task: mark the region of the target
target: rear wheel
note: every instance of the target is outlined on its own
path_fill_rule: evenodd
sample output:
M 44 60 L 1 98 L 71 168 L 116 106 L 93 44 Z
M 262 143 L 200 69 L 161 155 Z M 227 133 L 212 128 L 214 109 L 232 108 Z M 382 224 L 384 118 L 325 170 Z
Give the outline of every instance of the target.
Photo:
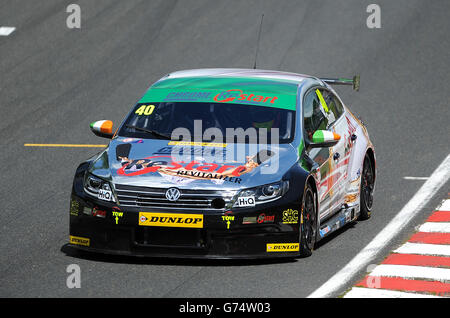
M 363 168 L 361 176 L 360 197 L 360 220 L 366 220 L 370 218 L 373 204 L 373 196 L 375 176 L 372 164 L 368 154 L 366 154 L 364 159 Z
M 300 255 L 304 257 L 305 256 L 311 256 L 316 241 L 317 225 L 317 209 L 315 197 L 312 187 L 308 184 L 305 189 L 303 196 L 301 210 L 300 235 Z

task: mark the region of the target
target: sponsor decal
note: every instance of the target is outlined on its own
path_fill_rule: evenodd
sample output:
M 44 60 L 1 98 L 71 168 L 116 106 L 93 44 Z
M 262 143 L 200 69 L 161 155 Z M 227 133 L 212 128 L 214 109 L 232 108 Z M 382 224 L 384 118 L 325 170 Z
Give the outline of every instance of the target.
M 130 143 L 134 144 L 138 143 L 142 143 L 144 142 L 143 139 L 133 138 L 125 138 L 121 140 L 118 140 L 125 143 Z
M 251 217 L 243 217 L 242 225 L 243 224 L 256 224 L 257 222 L 257 217 L 255 216 Z
M 195 228 L 203 228 L 203 214 L 183 214 L 175 213 L 177 214 L 163 213 L 143 212 L 139 212 L 138 225 L 141 226 L 147 226 L 170 227 Z
M 237 207 L 254 207 L 255 205 L 255 197 L 253 196 L 249 196 L 247 197 L 238 197 L 237 202 L 236 200 Z
M 113 196 L 111 191 L 102 189 L 99 189 L 98 194 L 98 199 L 104 200 L 107 201 L 113 201 Z
M 319 233 L 321 237 L 323 237 L 328 233 L 331 231 L 331 227 L 327 225 L 326 227 L 319 230 Z
M 101 210 L 97 208 L 99 207 L 94 207 L 92 210 L 92 216 L 96 216 L 98 217 L 105 218 L 106 216 L 106 212 L 105 210 Z
M 266 245 L 266 251 L 269 252 L 288 252 L 299 251 L 299 243 L 271 243 Z
M 348 204 L 348 203 L 352 203 L 357 201 L 359 193 L 352 193 L 354 194 L 349 194 L 345 195 L 345 200 L 344 202 Z
M 216 95 L 213 99 L 217 102 L 235 102 L 240 103 L 261 104 L 274 104 L 278 97 L 276 96 L 271 96 L 257 95 L 253 93 L 245 93 L 239 89 L 229 89 L 231 90 L 224 91 Z
M 352 140 L 352 136 L 355 132 L 356 131 L 356 127 L 349 118 L 350 117 L 345 116 L 347 122 L 348 132 L 348 136 L 346 135 L 344 135 L 345 143 L 345 147 L 344 152 L 346 156 L 352 149 L 354 145 L 354 141 Z
M 341 215 L 335 225 L 339 228 L 340 227 L 344 226 L 347 222 L 347 218 L 345 214 L 343 215 Z
M 223 217 L 222 215 L 222 219 L 227 225 L 227 229 L 231 228 L 230 227 L 231 222 L 233 222 L 235 221 L 235 217 L 236 216 L 232 215 L 232 211 L 227 211 Z
M 210 100 L 210 98 L 211 92 L 205 91 L 180 91 L 178 92 L 172 92 L 168 93 L 166 97 L 165 96 L 164 101 L 197 101 L 199 102 L 203 100 Z
M 69 243 L 70 241 L 70 244 L 85 246 L 90 246 L 90 239 L 88 238 L 74 236 L 70 236 Z
M 152 155 L 170 155 L 175 152 L 180 156 L 192 156 L 199 157 L 210 156 L 215 158 L 219 157 L 226 158 L 226 148 L 221 149 L 221 148 L 215 149 L 217 148 L 207 149 L 202 147 L 194 146 L 188 146 L 184 147 L 179 145 L 174 147 L 168 146 L 159 149 Z M 225 144 L 219 144 L 222 145 L 227 145 Z
M 189 79 L 183 78 L 170 78 L 159 81 L 153 85 L 146 92 L 139 101 L 139 104 L 153 104 L 159 102 L 192 102 L 217 103 L 224 103 L 251 104 L 295 110 L 298 85 L 296 82 L 284 81 L 278 83 L 271 80 L 253 78 L 249 79 L 245 77 L 239 78 L 216 78 L 209 76 L 200 76 L 198 77 Z
M 351 210 L 347 210 L 344 214 L 345 214 L 345 223 L 347 223 L 351 221 L 352 219 L 352 212 Z
M 76 200 L 71 199 L 70 210 L 70 215 L 77 216 L 78 216 L 79 212 L 79 207 L 80 209 L 79 202 Z
M 85 206 L 83 209 L 83 213 L 87 215 L 92 215 L 92 209 L 89 207 Z
M 193 146 L 210 147 L 214 147 L 223 148 L 227 147 L 227 144 L 225 143 L 221 143 L 201 142 L 197 142 L 179 141 L 171 141 L 167 144 L 169 145 L 182 146 Z
M 275 219 L 275 215 L 267 215 L 264 213 L 263 213 L 259 215 L 257 219 L 257 223 L 261 224 L 262 223 L 273 223 Z
M 298 223 L 298 210 L 288 209 L 282 212 L 282 223 L 287 224 L 294 224 Z
M 239 183 L 239 185 L 242 180 L 241 178 L 232 177 L 224 175 L 208 173 L 204 172 L 194 171 L 184 171 L 182 170 L 177 172 L 177 176 L 198 179 L 212 179 L 230 182 Z
M 142 159 L 136 159 L 132 160 L 126 157 L 121 157 L 122 167 L 116 171 L 118 174 L 124 176 L 134 176 L 157 172 L 163 174 L 195 179 L 214 179 L 238 183 L 242 182 L 240 176 L 251 171 L 259 165 L 249 157 L 244 165 L 230 164 L 221 164 L 201 162 L 196 160 L 192 160 L 187 163 L 183 161 L 174 161 L 172 156 L 153 156 Z

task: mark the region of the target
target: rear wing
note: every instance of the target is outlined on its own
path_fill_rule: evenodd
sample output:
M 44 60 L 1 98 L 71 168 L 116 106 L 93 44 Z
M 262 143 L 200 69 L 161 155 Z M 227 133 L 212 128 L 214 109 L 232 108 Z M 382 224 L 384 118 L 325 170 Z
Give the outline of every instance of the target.
M 340 78 L 321 78 L 319 79 L 326 83 L 332 85 L 352 85 L 352 86 L 355 91 L 359 91 L 360 85 L 360 77 L 359 75 L 356 75 L 352 78 L 354 79 Z

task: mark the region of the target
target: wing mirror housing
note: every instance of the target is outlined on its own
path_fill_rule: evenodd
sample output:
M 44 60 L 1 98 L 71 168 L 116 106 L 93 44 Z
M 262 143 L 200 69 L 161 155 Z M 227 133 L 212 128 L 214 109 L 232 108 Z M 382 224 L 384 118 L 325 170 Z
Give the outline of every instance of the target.
M 312 148 L 323 148 L 332 147 L 338 143 L 340 139 L 341 138 L 339 134 L 330 131 L 324 130 L 318 130 L 313 134 L 312 141 L 309 145 Z
M 99 120 L 101 121 L 96 121 L 91 123 L 90 126 L 91 131 L 97 136 L 105 138 L 112 139 L 113 135 L 114 135 L 112 130 L 113 126 L 113 122 L 109 120 Z

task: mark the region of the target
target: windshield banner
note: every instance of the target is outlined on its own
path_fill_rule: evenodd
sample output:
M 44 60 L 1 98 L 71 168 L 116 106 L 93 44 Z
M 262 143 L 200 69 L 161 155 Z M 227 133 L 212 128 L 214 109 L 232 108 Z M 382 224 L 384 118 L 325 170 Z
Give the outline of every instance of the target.
M 223 103 L 244 104 L 279 108 L 296 111 L 296 95 L 290 95 L 275 93 L 248 91 L 241 89 L 216 90 L 210 89 L 182 89 L 150 88 L 138 103 L 174 102 L 192 102 L 215 103 Z

